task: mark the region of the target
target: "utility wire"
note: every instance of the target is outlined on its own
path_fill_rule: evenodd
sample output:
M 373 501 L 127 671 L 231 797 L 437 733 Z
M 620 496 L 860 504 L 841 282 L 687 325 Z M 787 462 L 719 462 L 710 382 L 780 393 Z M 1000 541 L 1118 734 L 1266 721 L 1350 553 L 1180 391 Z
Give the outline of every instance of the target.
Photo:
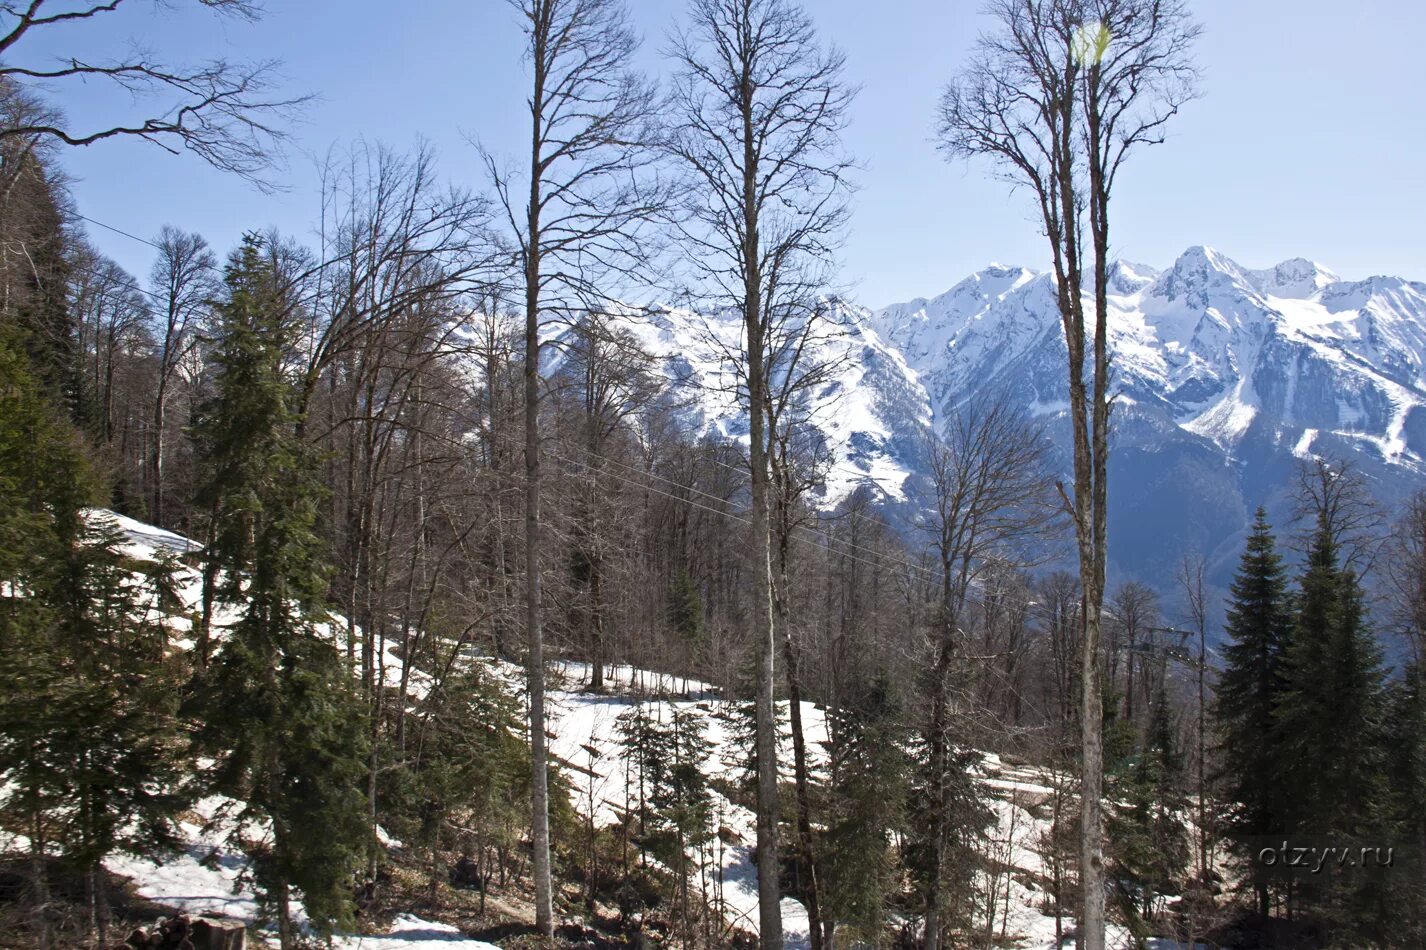
M 162 246 L 154 242 L 136 235 L 124 230 L 89 217 L 85 215 L 74 212 L 73 216 L 140 243 L 142 243 L 158 250 L 163 250 Z

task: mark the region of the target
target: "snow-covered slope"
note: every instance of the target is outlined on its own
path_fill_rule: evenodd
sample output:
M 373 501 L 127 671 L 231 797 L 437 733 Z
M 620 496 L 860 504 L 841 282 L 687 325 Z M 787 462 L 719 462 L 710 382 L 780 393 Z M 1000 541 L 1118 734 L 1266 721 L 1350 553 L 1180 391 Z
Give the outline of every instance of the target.
M 1321 433 L 1354 442 L 1383 460 L 1421 470 L 1426 448 L 1418 412 L 1426 399 L 1426 285 L 1384 276 L 1350 283 L 1312 262 L 1296 258 L 1265 270 L 1249 270 L 1211 248 L 1192 247 L 1162 273 L 1141 265 L 1117 263 L 1109 280 L 1111 351 L 1120 400 L 1161 410 L 1176 427 L 1211 439 L 1229 453 L 1259 417 L 1293 436 L 1289 443 L 1301 452 Z M 1063 351 L 1052 276 L 992 265 L 937 298 L 890 306 L 871 316 L 872 325 L 898 347 L 929 388 L 938 413 L 944 413 L 979 390 L 997 386 L 1022 393 L 1035 411 L 1052 412 L 1063 408 Z
M 1296 258 L 1266 269 L 1248 269 L 1212 248 L 1191 247 L 1164 271 L 1125 262 L 1114 264 L 1107 285 L 1110 313 L 1108 330 L 1116 398 L 1111 513 L 1111 559 L 1125 572 L 1167 587 L 1180 554 L 1196 550 L 1208 556 L 1219 581 L 1226 577 L 1253 509 L 1263 503 L 1279 525 L 1289 517 L 1287 497 L 1296 460 L 1328 454 L 1349 459 L 1365 472 L 1388 505 L 1426 483 L 1426 284 L 1388 276 L 1347 282 L 1319 264 Z M 966 400 L 988 391 L 1003 391 L 1046 421 L 1062 453 L 1058 465 L 1068 471 L 1064 348 L 1053 276 L 993 264 L 937 297 L 894 305 L 867 316 L 872 327 L 901 353 L 928 393 L 937 425 Z
M 870 312 L 833 298 L 807 336 L 799 367 L 821 366 L 814 384 L 799 388 L 798 405 L 789 411 L 810 421 L 821 442 L 834 458 L 820 491 L 821 503 L 832 508 L 859 486 L 868 486 L 881 498 L 894 502 L 905 500 L 905 480 L 919 465 L 922 433 L 930 421 L 928 394 L 897 348 L 888 344 L 872 326 Z M 734 356 L 741 351 L 742 323 L 735 313 L 708 315 L 673 309 L 628 311 L 613 315 L 612 326 L 628 333 L 654 361 L 682 408 L 685 426 L 700 435 L 711 434 L 746 443 L 748 434 L 741 375 Z M 557 373 L 562 357 L 550 361 Z
M 556 687 L 549 691 L 551 754 L 570 790 L 573 807 L 602 826 L 617 822 L 634 807 L 636 782 L 623 752 L 618 727 L 618 716 L 640 704 L 656 719 L 665 720 L 676 709 L 694 715 L 709 742 L 709 756 L 699 767 L 713 780 L 714 819 L 718 829 L 694 864 L 709 871 L 694 877 L 732 928 L 755 934 L 758 927 L 754 814 L 722 793 L 745 767 L 729 727 L 735 711 L 712 686 L 685 678 L 622 666 L 606 671 L 607 693 L 587 693 L 588 664 L 558 661 L 550 665 Z M 996 877 L 976 871 L 976 886 L 985 894 L 994 893 L 993 912 L 983 905 L 986 924 L 996 933 L 999 945 L 1030 950 L 1053 950 L 1057 920 L 1045 912 L 1048 875 L 1044 851 L 1051 838 L 1049 800 L 1057 780 L 1055 774 L 987 754 L 973 771 L 997 820 L 978 846 Z M 227 844 L 237 803 L 217 795 L 199 801 L 181 825 L 185 845 L 180 853 L 160 860 L 116 852 L 104 861 L 110 871 L 131 878 L 139 894 L 184 913 L 224 915 L 255 924 L 258 910 L 240 855 Z M 495 950 L 493 945 L 466 937 L 455 927 L 406 914 L 396 917 L 386 933 L 371 936 L 337 935 L 331 945 L 342 950 L 424 950 L 449 947 Z M 188 539 L 106 511 L 93 510 L 88 517 L 122 535 L 129 556 L 146 562 L 200 547 Z M 826 710 L 803 702 L 801 710 L 814 780 L 826 780 Z M 807 947 L 808 923 L 804 905 L 788 896 L 781 905 L 788 947 Z M 523 678 L 523 669 L 506 662 L 470 654 L 466 662 L 480 664 L 518 690 Z M 179 593 L 190 607 L 195 571 L 187 565 L 176 565 Z M 1109 926 L 1109 947 L 1126 950 L 1134 943 L 1122 927 Z M 28 843 L 13 835 L 2 835 L 0 847 L 24 848 Z M 779 755 L 786 783 L 793 781 L 787 752 Z M 1149 946 L 1169 948 L 1174 942 L 1151 940 Z M 1067 932 L 1074 924 L 1067 916 L 1059 922 Z M 781 718 L 788 717 L 786 702 L 779 704 Z M 383 837 L 390 848 L 402 846 Z

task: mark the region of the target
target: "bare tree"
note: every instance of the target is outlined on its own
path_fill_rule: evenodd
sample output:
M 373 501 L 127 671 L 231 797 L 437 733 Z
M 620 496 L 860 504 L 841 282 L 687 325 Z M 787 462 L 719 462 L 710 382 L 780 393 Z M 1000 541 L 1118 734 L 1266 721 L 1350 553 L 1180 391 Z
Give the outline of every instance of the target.
M 940 108 L 940 145 L 950 157 L 990 157 L 1001 176 L 1033 193 L 1050 244 L 1068 360 L 1068 383 L 1073 446 L 1074 490 L 1062 493 L 1074 522 L 1084 600 L 1080 671 L 1083 781 L 1081 835 L 1082 908 L 1079 928 L 1081 946 L 1101 950 L 1104 940 L 1101 690 L 1098 659 L 1107 545 L 1107 469 L 1110 404 L 1107 312 L 1110 199 L 1123 162 L 1140 146 L 1162 141 L 1165 125 L 1193 93 L 1196 76 L 1188 52 L 1199 31 L 1180 0 L 992 0 L 989 11 L 998 23 L 995 32 L 982 37 L 970 63 L 944 94 Z M 1086 283 L 1083 228 L 1088 218 L 1091 272 Z M 1085 290 L 1093 291 L 1093 328 L 1086 326 Z M 1086 354 L 1092 349 L 1092 373 L 1086 379 Z
M 921 521 L 939 564 L 939 593 L 930 681 L 930 715 L 925 727 L 928 756 L 930 828 L 926 829 L 930 855 L 925 882 L 925 948 L 940 947 L 946 907 L 943 880 L 952 833 L 953 789 L 957 786 L 951 773 L 959 738 L 955 727 L 966 711 L 952 689 L 952 672 L 965 650 L 961 623 L 972 588 L 995 566 L 1017 559 L 1017 549 L 1045 531 L 1053 523 L 1054 503 L 1048 492 L 1045 436 L 1040 427 L 1010 405 L 1004 394 L 976 398 L 960 408 L 946 421 L 944 440 L 932 437 L 928 449 L 933 507 Z
M 1195 822 L 1197 838 L 1197 864 L 1196 875 L 1188 890 L 1189 926 L 1189 945 L 1194 944 L 1195 924 L 1202 925 L 1201 912 L 1211 908 L 1212 898 L 1209 874 L 1212 869 L 1212 854 L 1215 842 L 1208 802 L 1207 743 L 1207 697 L 1206 693 L 1208 600 L 1205 579 L 1206 563 L 1201 554 L 1185 554 L 1177 572 L 1178 585 L 1183 594 L 1190 631 L 1197 638 L 1197 652 L 1194 666 L 1196 677 L 1195 768 Z
M 658 101 L 652 88 L 630 69 L 638 43 L 619 0 L 510 0 L 520 16 L 530 73 L 530 149 L 523 208 L 512 178 L 487 155 L 487 165 L 516 243 L 524 296 L 525 335 L 526 623 L 533 781 L 532 798 L 537 927 L 548 939 L 553 933 L 548 814 L 548 768 L 545 731 L 541 573 L 540 352 L 545 321 L 604 307 L 611 291 L 632 278 L 649 257 L 645 225 L 660 212 L 665 192 L 643 174 L 655 156 L 648 148 Z
M 159 526 L 165 525 L 164 494 L 166 432 L 168 400 L 171 384 L 196 341 L 196 334 L 192 332 L 198 315 L 217 294 L 217 271 L 215 258 L 203 237 L 164 226 L 156 242 L 160 250 L 149 277 L 157 302 L 154 334 L 157 360 L 149 466 L 150 518 Z
M 1361 577 L 1372 569 L 1385 539 L 1388 526 L 1386 512 L 1372 494 L 1366 474 L 1350 460 L 1331 457 L 1316 457 L 1298 463 L 1294 493 L 1295 516 L 1301 523 L 1299 538 L 1305 548 L 1319 529 L 1326 528 L 1345 566 Z
M 579 462 L 585 475 L 579 493 L 580 511 L 576 528 L 576 542 L 589 595 L 589 631 L 590 691 L 601 692 L 604 688 L 604 668 L 608 654 L 605 634 L 606 606 L 606 572 L 609 542 L 606 522 L 621 520 L 612 515 L 607 483 L 602 479 L 608 443 L 625 421 L 644 410 L 661 392 L 660 382 L 649 370 L 654 358 L 643 349 L 629 328 L 617 325 L 609 314 L 592 312 L 577 320 L 562 342 L 567 355 L 561 374 L 569 378 L 580 399 L 583 428 L 578 446 L 585 458 Z
M 0 130 L 0 142 L 54 142 L 69 146 L 85 146 L 116 138 L 139 138 L 175 154 L 186 148 L 216 168 L 238 174 L 263 189 L 270 188 L 260 175 L 268 167 L 286 134 L 282 127 L 310 97 L 281 95 L 276 88 L 277 61 L 239 63 L 217 60 L 197 66 L 174 66 L 159 61 L 146 51 L 136 50 L 118 59 L 90 62 L 71 55 L 49 65 L 24 64 L 23 54 L 41 38 L 51 47 L 64 41 L 57 38 L 89 24 L 104 24 L 125 5 L 125 0 L 97 0 L 56 10 L 49 0 L 0 3 L 0 79 L 7 88 L 21 90 L 43 84 L 96 81 L 109 82 L 137 100 L 155 100 L 151 109 L 100 128 L 79 129 L 69 124 L 57 110 L 43 108 L 10 115 Z M 261 15 L 261 7 L 251 0 L 198 0 L 218 14 L 254 21 Z M 85 42 L 77 34 L 71 42 L 78 46 Z
M 806 308 L 819 287 L 844 220 L 847 161 L 840 154 L 839 135 L 852 94 L 840 79 L 844 60 L 839 52 L 820 48 L 809 16 L 789 0 L 692 0 L 688 26 L 673 37 L 670 53 L 676 64 L 675 124 L 667 146 L 693 186 L 678 220 L 694 281 L 706 302 L 738 313 L 743 323 L 743 367 L 749 417 L 751 516 L 749 562 L 753 567 L 758 651 L 757 730 L 758 785 L 757 836 L 761 943 L 775 950 L 782 945 L 779 884 L 778 795 L 774 707 L 776 630 L 769 523 L 770 479 L 768 452 L 770 333 L 791 309 Z
M 1426 491 L 1419 491 L 1408 500 L 1404 509 L 1394 524 L 1386 546 L 1385 574 L 1393 609 L 1394 625 L 1409 645 L 1412 661 L 1419 667 L 1426 659 Z
M 1140 678 L 1144 708 L 1148 708 L 1152 701 L 1146 658 L 1152 655 L 1153 649 L 1148 637 L 1157 628 L 1160 618 L 1157 593 L 1139 581 L 1127 581 L 1114 593 L 1112 622 L 1121 630 L 1126 642 L 1123 650 L 1125 661 L 1124 718 L 1130 721 L 1134 719 L 1137 700 L 1135 694 L 1135 672 L 1141 669 L 1145 671 Z M 1117 656 L 1109 658 L 1112 672 L 1117 660 Z M 1114 675 L 1110 673 L 1110 689 L 1114 690 Z

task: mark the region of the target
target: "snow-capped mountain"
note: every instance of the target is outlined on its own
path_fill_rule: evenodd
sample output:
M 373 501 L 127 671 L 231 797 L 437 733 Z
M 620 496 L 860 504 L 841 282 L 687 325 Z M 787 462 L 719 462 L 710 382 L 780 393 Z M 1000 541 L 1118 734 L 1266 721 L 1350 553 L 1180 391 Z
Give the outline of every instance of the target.
M 1165 271 L 1121 261 L 1111 269 L 1109 335 L 1116 399 L 1111 480 L 1111 552 L 1117 565 L 1133 565 L 1136 574 L 1167 582 L 1177 558 L 1195 548 L 1217 562 L 1221 578 L 1230 567 L 1252 508 L 1264 503 L 1282 526 L 1295 459 L 1324 454 L 1348 457 L 1376 481 L 1379 496 L 1390 503 L 1426 483 L 1426 284 L 1386 276 L 1347 282 L 1320 265 L 1298 258 L 1264 270 L 1246 268 L 1213 249 L 1193 246 Z M 899 349 L 930 395 L 937 425 L 977 391 L 1001 389 L 1061 429 L 1066 403 L 1064 348 L 1052 275 L 992 265 L 937 297 L 890 306 L 870 316 L 871 325 Z
M 894 504 L 904 502 L 906 477 L 919 467 L 925 432 L 931 421 L 931 399 L 897 348 L 887 343 L 872 325 L 870 311 L 832 299 L 807 337 L 799 367 L 825 366 L 812 383 L 800 388 L 793 415 L 810 421 L 823 446 L 833 457 L 819 493 L 822 504 L 833 508 L 858 487 L 867 486 L 881 499 Z M 660 372 L 684 407 L 684 424 L 693 431 L 746 442 L 748 434 L 741 375 L 733 356 L 741 350 L 742 322 L 736 314 L 705 315 L 672 309 L 627 311 L 612 316 L 615 326 L 631 335 L 641 349 L 660 363 Z
M 1219 583 L 1230 576 L 1251 511 L 1262 503 L 1277 527 L 1288 530 L 1297 461 L 1321 454 L 1349 458 L 1373 480 L 1377 495 L 1390 505 L 1426 483 L 1426 284 L 1388 276 L 1348 282 L 1316 263 L 1297 258 L 1262 270 L 1246 268 L 1214 249 L 1192 246 L 1167 269 L 1117 262 L 1109 274 L 1109 329 L 1115 397 L 1111 470 L 1111 571 L 1168 587 L 1184 553 L 1204 553 Z M 1045 421 L 1061 455 L 1055 464 L 1069 473 L 1065 351 L 1052 274 L 992 264 L 933 299 L 920 298 L 874 311 L 830 300 L 828 326 L 806 359 L 834 367 L 805 397 L 804 411 L 834 459 L 819 500 L 832 509 L 863 485 L 903 521 L 923 505 L 925 435 L 978 393 L 1003 392 Z M 745 441 L 748 433 L 732 356 L 741 349 L 741 324 L 734 315 L 712 316 L 666 309 L 628 311 L 614 318 L 662 366 L 692 430 Z

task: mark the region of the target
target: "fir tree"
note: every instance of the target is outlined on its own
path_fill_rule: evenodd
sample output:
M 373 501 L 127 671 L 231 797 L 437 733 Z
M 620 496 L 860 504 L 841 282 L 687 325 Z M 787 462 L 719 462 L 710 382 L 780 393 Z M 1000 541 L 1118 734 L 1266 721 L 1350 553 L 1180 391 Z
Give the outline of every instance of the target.
M 425 849 L 429 856 L 430 886 L 438 884 L 437 855 L 444 850 L 458 850 L 465 856 L 499 837 L 502 822 L 513 817 L 521 822 L 528 807 L 529 764 L 520 704 L 498 680 L 476 665 L 469 670 L 452 673 L 436 685 L 419 703 L 419 721 L 406 765 L 385 771 L 380 792 L 383 803 L 383 825 L 412 847 Z M 484 876 L 479 883 L 484 897 Z
M 1182 817 L 1187 805 L 1182 786 L 1185 765 L 1175 732 L 1169 701 L 1160 687 L 1153 704 L 1145 738 L 1116 784 L 1116 805 L 1110 811 L 1109 822 L 1111 877 L 1121 891 L 1123 909 L 1137 940 L 1148 936 L 1156 896 L 1174 895 L 1189 860 L 1188 832 Z
M 1406 670 L 1400 681 L 1392 685 L 1388 699 L 1387 743 L 1391 814 L 1389 825 L 1395 844 L 1393 867 L 1387 887 L 1381 889 L 1394 912 L 1381 914 L 1380 920 L 1397 920 L 1397 938 L 1405 945 L 1426 946 L 1426 685 L 1421 668 L 1413 663 Z
M 259 240 L 249 235 L 228 266 L 216 346 L 217 392 L 199 424 L 208 478 L 202 497 L 219 519 L 208 554 L 220 597 L 239 613 L 211 667 L 202 676 L 193 710 L 201 716 L 200 745 L 218 761 L 211 778 L 215 789 L 241 802 L 238 818 L 268 823 L 272 833 L 257 842 L 233 835 L 250 854 L 265 912 L 275 919 L 284 949 L 297 944 L 291 891 L 299 890 L 311 925 L 321 933 L 350 921 L 352 877 L 370 843 L 364 823 L 364 706 L 354 694 L 355 681 L 330 640 L 319 636 L 324 584 L 314 523 L 319 494 L 313 453 L 297 438 L 291 385 L 283 370 L 293 324 Z
M 1227 615 L 1225 667 L 1219 679 L 1214 710 L 1219 735 L 1225 797 L 1230 804 L 1228 832 L 1246 849 L 1271 834 L 1284 830 L 1283 760 L 1277 749 L 1278 738 L 1276 712 L 1285 688 L 1284 658 L 1291 627 L 1285 571 L 1263 508 L 1259 508 L 1234 580 Z M 1259 914 L 1268 914 L 1269 883 L 1264 877 L 1254 882 Z
M 905 831 L 906 798 L 911 766 L 908 751 L 909 736 L 900 705 L 887 675 L 878 672 L 862 683 L 850 684 L 844 706 L 828 710 L 829 747 L 831 779 L 827 792 L 829 820 L 821 849 L 822 892 L 828 921 L 841 921 L 851 930 L 853 938 L 875 945 L 880 943 L 890 900 L 896 891 L 898 866 L 891 835 Z
M 176 846 L 174 817 L 183 804 L 179 790 L 176 662 L 165 654 L 165 636 L 151 581 L 121 551 L 118 531 L 83 509 L 97 485 L 69 427 L 50 406 L 16 350 L 0 342 L 0 472 L 0 591 L 0 769 L 10 787 L 4 806 L 12 822 L 25 829 L 33 847 L 32 896 L 42 909 L 47 889 L 44 854 L 50 852 L 85 881 L 89 931 L 104 940 L 109 915 L 101 861 L 113 852 L 162 853 Z M 48 927 L 41 918 L 36 927 L 43 944 Z
M 1363 594 L 1354 572 L 1341 566 L 1332 526 L 1320 518 L 1300 587 L 1297 620 L 1286 657 L 1284 692 L 1276 714 L 1276 750 L 1286 755 L 1282 785 L 1289 791 L 1286 804 L 1287 830 L 1306 845 L 1347 846 L 1371 844 L 1380 834 L 1386 818 L 1384 684 L 1381 651 L 1366 620 Z M 1330 875 L 1301 876 L 1293 891 L 1296 902 L 1320 913 L 1340 937 L 1363 939 L 1371 922 L 1363 910 L 1374 901 L 1375 879 L 1361 873 Z

